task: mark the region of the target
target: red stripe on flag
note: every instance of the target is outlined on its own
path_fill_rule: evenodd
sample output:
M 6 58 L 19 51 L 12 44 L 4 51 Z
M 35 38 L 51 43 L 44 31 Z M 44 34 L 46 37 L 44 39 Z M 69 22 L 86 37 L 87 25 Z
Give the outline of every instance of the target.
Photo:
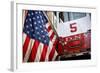
M 57 46 L 56 45 L 58 41 L 58 39 L 56 38 L 53 44 L 53 46 Z
M 24 43 L 23 48 L 23 61 L 27 50 L 30 39 L 28 36 L 27 36 Z
M 49 57 L 49 61 L 52 61 L 52 59 L 55 53 L 56 49 L 57 48 L 55 48 L 57 43 L 57 39 L 54 40 L 56 41 L 54 41 L 52 50 L 50 52 Z
M 48 46 L 46 45 L 44 45 L 43 50 L 41 56 L 40 61 L 45 61 L 45 59 L 47 51 Z
M 31 62 L 33 62 L 35 59 L 37 51 L 39 45 L 39 41 L 35 40 L 35 44 L 34 42 L 31 53 L 28 61 Z
M 54 47 L 53 47 L 49 55 L 49 61 L 52 61 L 53 55 L 54 57 L 55 49 Z
M 53 29 L 52 28 L 50 25 L 47 29 L 48 32 Z
M 54 31 L 50 37 L 50 40 L 52 40 L 55 34 Z

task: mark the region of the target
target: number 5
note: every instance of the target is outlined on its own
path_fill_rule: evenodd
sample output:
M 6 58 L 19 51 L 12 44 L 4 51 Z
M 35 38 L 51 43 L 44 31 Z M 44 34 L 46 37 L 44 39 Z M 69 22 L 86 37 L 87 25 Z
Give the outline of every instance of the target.
M 70 30 L 71 28 L 70 32 L 76 32 L 77 30 L 76 23 L 71 23 L 70 26 Z

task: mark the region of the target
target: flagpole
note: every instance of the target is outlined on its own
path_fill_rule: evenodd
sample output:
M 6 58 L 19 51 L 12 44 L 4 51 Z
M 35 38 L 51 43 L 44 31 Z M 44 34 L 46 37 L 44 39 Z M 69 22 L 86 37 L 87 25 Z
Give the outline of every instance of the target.
M 43 12 L 46 17 L 50 23 L 52 28 L 54 31 L 57 37 L 59 37 L 56 30 L 55 29 L 48 15 L 44 12 Z

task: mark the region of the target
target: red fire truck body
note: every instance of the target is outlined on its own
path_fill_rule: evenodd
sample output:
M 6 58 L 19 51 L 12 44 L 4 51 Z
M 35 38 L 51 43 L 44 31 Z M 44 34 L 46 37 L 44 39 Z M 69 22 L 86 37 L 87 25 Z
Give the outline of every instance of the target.
M 89 31 L 90 32 L 82 33 L 78 34 L 65 37 L 59 37 L 58 48 L 57 50 L 59 54 L 60 55 L 65 54 L 63 53 L 70 54 L 80 53 L 83 52 L 90 51 L 91 45 L 91 32 Z

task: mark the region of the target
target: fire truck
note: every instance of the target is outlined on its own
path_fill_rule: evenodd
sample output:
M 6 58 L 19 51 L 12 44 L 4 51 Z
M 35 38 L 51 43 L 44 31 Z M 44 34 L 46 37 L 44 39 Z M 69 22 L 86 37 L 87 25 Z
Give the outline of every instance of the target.
M 58 44 L 57 46 L 58 58 L 60 60 L 81 59 L 85 58 L 83 59 L 90 59 L 91 57 L 91 15 L 90 13 L 86 13 L 72 12 L 53 12 L 53 14 L 54 14 L 52 19 L 53 19 L 52 23 L 54 24 L 54 27 L 58 36 Z

